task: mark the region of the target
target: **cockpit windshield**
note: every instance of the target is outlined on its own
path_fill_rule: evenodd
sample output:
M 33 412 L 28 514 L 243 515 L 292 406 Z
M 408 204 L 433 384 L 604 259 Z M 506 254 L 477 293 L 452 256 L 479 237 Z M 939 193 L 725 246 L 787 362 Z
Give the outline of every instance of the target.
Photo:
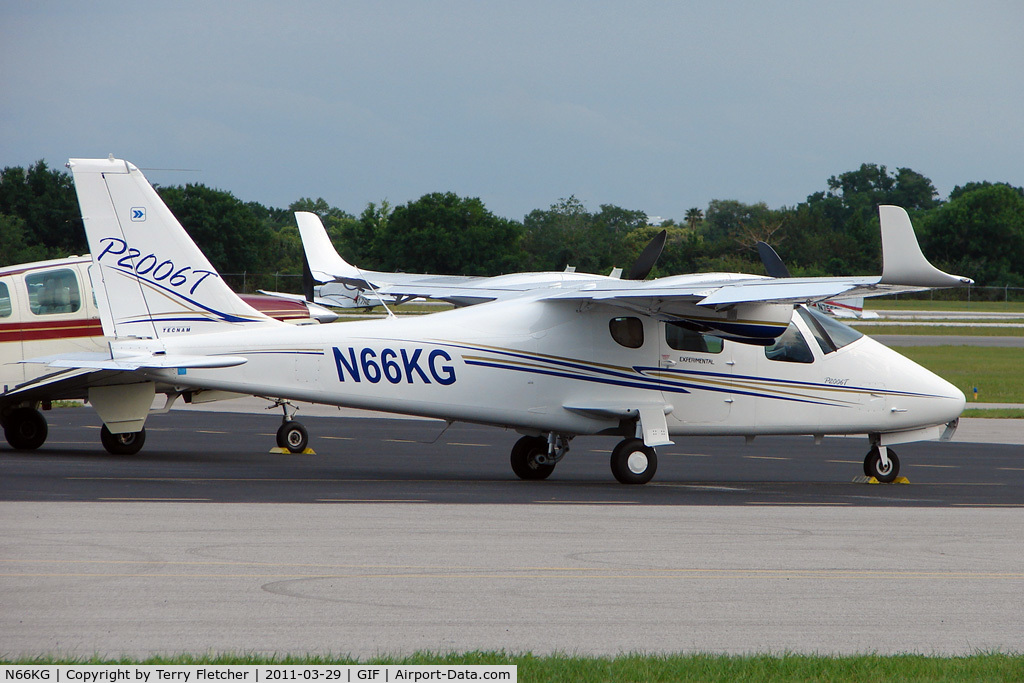
M 823 353 L 827 354 L 837 350 L 861 338 L 863 334 L 815 308 L 801 306 L 797 310 L 812 332 Z

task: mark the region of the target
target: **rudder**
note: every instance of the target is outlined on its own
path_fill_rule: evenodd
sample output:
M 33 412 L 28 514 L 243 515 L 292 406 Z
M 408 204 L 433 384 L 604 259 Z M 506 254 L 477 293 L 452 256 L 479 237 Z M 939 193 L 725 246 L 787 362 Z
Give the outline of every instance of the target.
M 96 288 L 97 304 L 109 314 L 102 316 L 105 335 L 116 337 L 156 338 L 219 331 L 240 326 L 280 324 L 243 302 L 226 284 L 137 167 L 126 161 L 112 158 L 105 159 L 71 159 L 68 164 L 73 176 L 93 261 L 93 278 L 98 270 L 103 285 Z

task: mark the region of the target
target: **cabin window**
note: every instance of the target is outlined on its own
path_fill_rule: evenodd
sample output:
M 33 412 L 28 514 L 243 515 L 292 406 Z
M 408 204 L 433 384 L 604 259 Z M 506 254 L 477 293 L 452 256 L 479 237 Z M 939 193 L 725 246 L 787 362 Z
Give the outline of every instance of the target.
M 6 283 L 0 282 L 0 318 L 5 317 L 10 317 L 12 314 L 12 304 L 9 289 Z
M 798 328 L 791 322 L 784 333 L 771 346 L 765 347 L 765 355 L 769 360 L 786 362 L 811 363 L 815 360 L 810 348 Z
M 722 352 L 724 344 L 721 338 L 703 334 L 668 322 L 665 327 L 667 345 L 674 350 L 703 353 L 717 354 Z
M 629 348 L 640 348 L 644 343 L 644 336 L 643 323 L 639 318 L 631 317 L 618 317 L 610 320 L 609 327 L 612 338 L 620 345 Z
M 70 269 L 59 269 L 50 271 L 38 272 L 26 275 L 25 280 L 29 295 L 29 305 L 32 313 L 38 315 L 66 314 L 78 311 L 81 307 L 81 296 L 77 277 L 74 271 Z

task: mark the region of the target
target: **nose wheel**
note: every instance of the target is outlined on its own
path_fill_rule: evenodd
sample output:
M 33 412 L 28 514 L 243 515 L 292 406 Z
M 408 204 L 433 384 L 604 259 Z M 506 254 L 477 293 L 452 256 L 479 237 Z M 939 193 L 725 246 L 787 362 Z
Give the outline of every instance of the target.
M 309 441 L 308 433 L 305 427 L 299 422 L 293 420 L 289 420 L 282 423 L 277 432 L 276 436 L 276 440 L 278 447 L 286 449 L 292 453 L 303 453 L 307 448 Z
M 274 402 L 268 409 L 280 407 L 283 412 L 282 423 L 276 433 L 276 444 L 279 450 L 275 449 L 270 452 L 281 453 L 285 451 L 295 454 L 314 454 L 312 450 L 308 448 L 309 444 L 309 435 L 304 425 L 293 419 L 297 411 L 296 407 L 287 400 L 267 397 L 261 397 Z
M 864 476 L 873 477 L 881 483 L 891 483 L 895 481 L 899 473 L 900 463 L 895 451 L 882 446 L 874 446 L 864 459 Z

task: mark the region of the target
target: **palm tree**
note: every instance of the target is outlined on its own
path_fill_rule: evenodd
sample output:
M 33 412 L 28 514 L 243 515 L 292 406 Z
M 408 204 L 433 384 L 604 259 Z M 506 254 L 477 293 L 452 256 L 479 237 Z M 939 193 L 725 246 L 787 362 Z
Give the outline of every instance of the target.
M 697 224 L 704 220 L 704 216 L 703 211 L 700 209 L 695 207 L 688 210 L 685 215 L 685 219 L 692 231 L 696 229 Z

